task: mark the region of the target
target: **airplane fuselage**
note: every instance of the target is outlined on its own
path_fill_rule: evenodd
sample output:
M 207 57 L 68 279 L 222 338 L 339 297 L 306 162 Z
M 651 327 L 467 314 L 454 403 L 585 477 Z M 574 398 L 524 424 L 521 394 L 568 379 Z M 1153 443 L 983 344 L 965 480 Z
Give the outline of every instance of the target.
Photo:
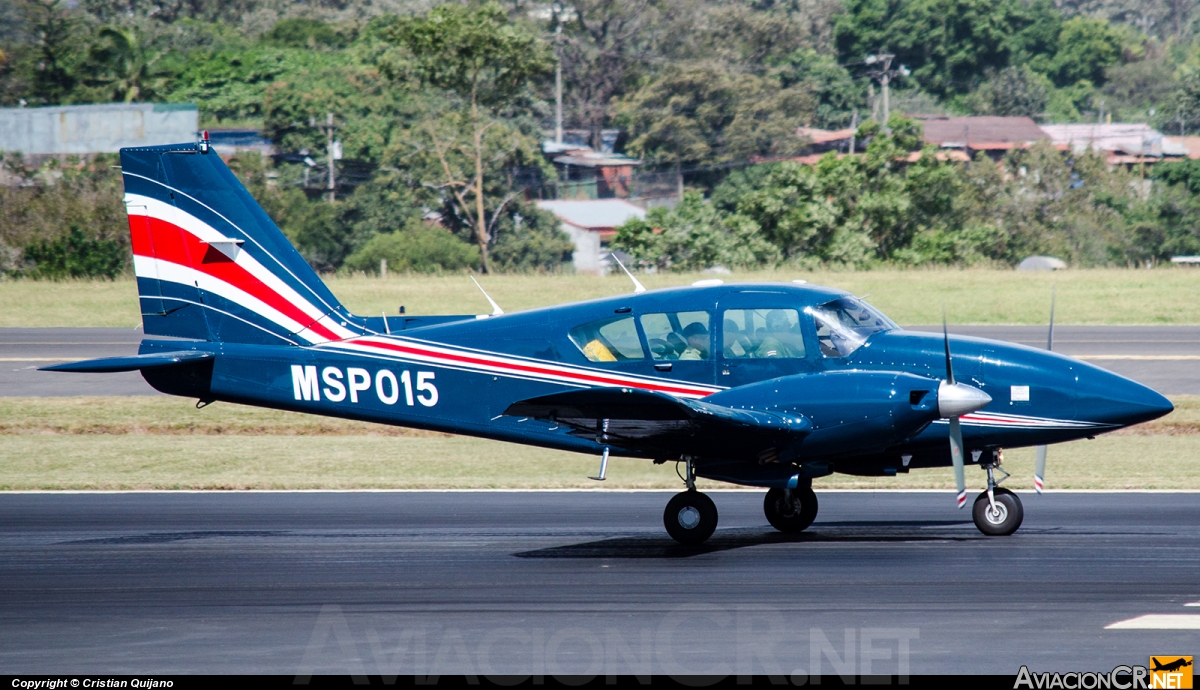
M 850 347 L 829 338 L 817 308 L 848 296 L 843 292 L 803 284 L 731 284 L 653 291 L 492 317 L 394 317 L 362 319 L 358 329 L 369 334 L 312 345 L 259 345 L 194 341 L 188 348 L 211 349 L 216 356 L 192 367 L 144 371 L 147 381 L 163 392 L 476 436 L 597 455 L 606 444 L 614 455 L 675 459 L 650 449 L 623 449 L 618 442 L 605 444 L 551 420 L 514 417 L 503 413 L 513 402 L 570 390 L 603 387 L 649 390 L 741 408 L 802 415 L 812 421 L 812 432 L 787 460 L 809 468 L 815 477 L 831 471 L 879 476 L 950 464 L 946 421 L 923 413 L 934 398 L 914 399 L 922 390 L 932 395 L 945 369 L 942 335 L 899 330 L 889 323 Z M 1123 377 L 1069 357 L 1009 343 L 953 336 L 950 340 L 957 379 L 988 393 L 993 402 L 961 419 L 967 451 L 1050 444 L 1089 437 L 1162 415 L 1171 404 L 1153 391 Z M 690 359 L 657 344 L 684 329 L 662 315 L 680 315 L 710 324 Z M 763 313 L 789 316 L 789 335 L 757 334 L 764 342 L 786 341 L 783 357 L 745 349 L 759 347 L 748 321 Z M 596 323 L 617 324 L 607 347 L 625 354 L 599 360 L 580 343 L 577 328 Z M 179 351 L 181 342 L 146 339 L 141 353 Z M 709 462 L 732 460 L 739 450 L 708 442 Z M 838 375 L 847 372 L 876 372 L 874 377 Z

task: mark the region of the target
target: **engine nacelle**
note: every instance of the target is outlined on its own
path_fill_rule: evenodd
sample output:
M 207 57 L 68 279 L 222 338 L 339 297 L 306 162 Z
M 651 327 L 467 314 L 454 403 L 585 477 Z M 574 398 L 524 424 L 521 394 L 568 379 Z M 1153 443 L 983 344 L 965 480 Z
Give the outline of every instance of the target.
M 939 417 L 938 394 L 940 380 L 901 372 L 859 371 L 837 371 L 777 378 L 709 396 L 706 401 L 730 407 L 802 415 L 812 422 L 812 431 L 786 448 L 779 449 L 778 461 L 803 463 L 829 456 L 865 455 L 878 452 L 914 436 Z

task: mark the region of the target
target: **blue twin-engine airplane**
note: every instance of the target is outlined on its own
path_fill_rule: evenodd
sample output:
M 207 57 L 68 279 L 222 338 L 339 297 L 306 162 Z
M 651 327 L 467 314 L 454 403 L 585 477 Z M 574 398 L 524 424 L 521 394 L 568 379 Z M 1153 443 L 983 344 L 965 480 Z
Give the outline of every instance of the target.
M 692 545 L 711 537 L 719 519 L 713 501 L 695 489 L 695 477 L 766 488 L 766 519 L 784 533 L 806 529 L 819 508 L 811 480 L 834 472 L 879 477 L 950 464 L 955 468 L 960 508 L 966 501 L 963 467 L 968 461 L 987 470 L 987 488 L 974 502 L 973 521 L 985 535 L 1008 535 L 1018 529 L 1024 515 L 1018 496 L 998 486 L 1003 449 L 1082 439 L 1159 417 L 1174 409 L 1164 396 L 1123 377 L 1061 355 L 1002 342 L 904 331 L 868 304 L 843 291 L 799 283 L 707 284 L 653 291 L 638 288 L 631 294 L 511 314 L 372 317 L 357 316 L 344 308 L 204 140 L 196 144 L 122 149 L 121 160 L 144 329 L 146 337 L 137 355 L 59 365 L 49 370 L 83 372 L 139 371 L 158 391 L 208 402 L 223 401 L 484 437 L 600 456 L 600 480 L 611 455 L 674 463 L 687 489 L 668 501 L 663 522 L 673 539 Z

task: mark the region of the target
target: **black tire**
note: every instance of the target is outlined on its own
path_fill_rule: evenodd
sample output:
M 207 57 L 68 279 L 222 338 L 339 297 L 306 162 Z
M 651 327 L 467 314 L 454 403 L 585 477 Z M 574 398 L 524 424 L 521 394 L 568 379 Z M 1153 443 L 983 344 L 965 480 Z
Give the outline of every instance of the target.
M 707 495 L 693 490 L 676 494 L 668 503 L 664 512 L 664 525 L 669 535 L 679 543 L 687 545 L 698 545 L 707 540 L 714 532 L 717 526 L 718 514 L 715 504 Z
M 809 487 L 800 487 L 789 490 L 774 488 L 769 489 L 764 500 L 764 512 L 770 524 L 779 531 L 786 533 L 798 533 L 808 528 L 814 521 L 818 511 L 818 501 L 815 492 Z
M 1023 520 L 1023 507 L 1019 498 L 1009 490 L 1001 488 L 995 488 L 994 494 L 997 510 L 1001 515 L 993 516 L 986 491 L 981 493 L 974 502 L 973 509 L 973 520 L 979 530 L 984 534 L 990 536 L 1005 536 L 1013 534 L 1020 526 Z

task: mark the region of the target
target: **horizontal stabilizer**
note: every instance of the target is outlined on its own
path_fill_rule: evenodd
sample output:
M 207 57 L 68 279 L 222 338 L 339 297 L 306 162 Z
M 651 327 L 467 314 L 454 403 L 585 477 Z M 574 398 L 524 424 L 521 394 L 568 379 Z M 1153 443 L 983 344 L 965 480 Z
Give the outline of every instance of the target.
M 801 415 L 731 408 L 695 400 L 680 399 L 663 393 L 625 388 L 595 388 L 552 394 L 513 403 L 505 410 L 504 415 L 545 419 L 553 419 L 567 423 L 571 420 L 605 420 L 651 422 L 684 421 L 698 425 L 731 426 L 803 434 L 812 430 L 811 422 Z
M 197 351 L 178 351 L 170 352 L 106 358 L 60 364 L 40 368 L 41 371 L 52 371 L 86 373 L 104 373 L 123 372 L 174 366 L 211 358 L 215 355 L 211 352 Z

